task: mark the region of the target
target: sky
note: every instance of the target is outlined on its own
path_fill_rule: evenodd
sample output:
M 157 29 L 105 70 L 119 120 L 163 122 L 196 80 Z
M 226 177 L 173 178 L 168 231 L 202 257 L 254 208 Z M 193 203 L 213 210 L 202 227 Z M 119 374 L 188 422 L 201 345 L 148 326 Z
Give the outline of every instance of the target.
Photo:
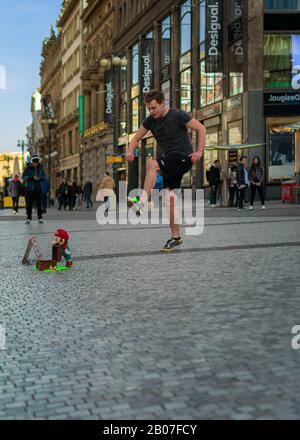
M 39 72 L 41 59 L 42 40 L 50 35 L 50 24 L 55 25 L 61 6 L 62 0 L 0 0 L 0 152 L 18 151 L 17 142 L 20 138 L 26 140 L 26 128 L 31 122 L 30 108 L 31 104 L 31 94 L 40 84 Z M 3 91 L 3 70 L 6 75 L 6 87 Z

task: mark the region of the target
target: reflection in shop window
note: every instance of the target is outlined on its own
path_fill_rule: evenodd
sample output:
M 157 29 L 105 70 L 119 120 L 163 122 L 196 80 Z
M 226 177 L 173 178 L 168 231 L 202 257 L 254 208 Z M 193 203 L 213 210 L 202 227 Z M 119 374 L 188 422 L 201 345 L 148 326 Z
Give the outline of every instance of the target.
M 204 185 L 208 185 L 209 183 L 206 178 L 206 171 L 208 171 L 213 163 L 214 163 L 214 161 L 218 159 L 218 151 L 216 150 L 206 150 L 205 148 L 204 153 Z M 206 138 L 206 146 L 213 146 L 218 145 L 218 131 L 211 133 L 207 133 Z
M 191 69 L 188 69 L 182 72 L 181 71 L 180 78 L 181 88 L 180 99 L 181 109 L 187 112 L 191 112 Z
M 181 15 L 180 20 L 181 18 L 180 31 L 181 29 L 180 36 L 180 53 L 183 54 L 191 50 L 192 32 L 192 17 L 191 13 L 192 9 L 192 0 L 187 0 L 182 4 L 181 9 Z
M 219 101 L 223 99 L 223 73 L 206 73 L 205 66 L 205 60 L 202 60 L 200 64 L 200 73 L 201 95 L 201 107 L 204 107 L 213 103 Z
M 138 130 L 139 126 L 139 98 L 134 98 L 136 99 L 133 99 L 131 104 L 132 104 L 131 112 L 132 114 L 132 132 L 136 132 Z
M 230 96 L 234 96 L 238 94 L 243 93 L 243 73 L 230 73 Z
M 136 45 L 132 47 L 132 85 L 139 83 L 139 46 L 137 43 Z
M 172 106 L 171 105 L 171 82 L 170 80 L 161 84 L 161 90 L 164 94 L 165 98 L 165 102 L 168 107 Z
M 162 67 L 171 63 L 171 20 L 169 16 L 162 21 L 161 26 L 161 65 Z
M 300 117 L 268 117 L 266 122 L 268 169 L 268 182 L 274 182 L 279 181 L 282 179 L 292 179 L 300 169 L 300 137 L 298 128 Z
M 300 35 L 294 34 L 266 34 L 264 37 L 264 85 L 266 89 L 281 88 L 289 88 L 300 89 Z

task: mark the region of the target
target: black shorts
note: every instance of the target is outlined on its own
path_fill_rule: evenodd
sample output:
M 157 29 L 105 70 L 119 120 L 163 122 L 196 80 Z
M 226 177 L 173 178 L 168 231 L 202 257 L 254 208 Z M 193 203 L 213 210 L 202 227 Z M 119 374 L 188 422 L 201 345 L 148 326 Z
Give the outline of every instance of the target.
M 164 187 L 172 190 L 181 188 L 181 182 L 184 174 L 191 170 L 192 166 L 191 156 L 188 155 L 188 153 L 178 153 L 174 152 L 166 155 L 161 158 L 157 160 L 164 180 Z

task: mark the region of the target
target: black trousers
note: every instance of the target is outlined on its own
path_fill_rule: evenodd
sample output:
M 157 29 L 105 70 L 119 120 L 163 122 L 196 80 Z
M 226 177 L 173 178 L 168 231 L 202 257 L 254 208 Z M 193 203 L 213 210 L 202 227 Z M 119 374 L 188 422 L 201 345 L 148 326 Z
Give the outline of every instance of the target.
M 238 189 L 236 184 L 235 186 L 231 187 L 229 187 L 229 206 L 231 207 L 235 206 L 236 208 L 238 205 Z
M 251 194 L 250 205 L 252 206 L 254 202 L 256 193 L 256 190 L 258 190 L 259 195 L 261 202 L 262 205 L 264 205 L 264 190 L 262 186 L 259 186 L 251 184 Z
M 238 205 L 239 209 L 242 209 L 244 206 L 245 197 L 247 189 L 248 189 L 247 186 L 245 188 L 239 189 L 239 203 Z
M 27 207 L 26 205 L 27 213 L 27 218 L 28 220 L 32 220 L 32 212 L 34 204 L 36 205 L 37 211 L 38 219 L 42 219 L 42 205 L 41 207 L 42 196 L 41 191 L 35 191 L 33 192 L 29 192 L 27 195 Z
M 59 209 L 60 211 L 63 205 L 65 210 L 66 210 L 68 202 L 68 195 L 60 195 L 59 198 Z
M 12 197 L 13 205 L 13 211 L 18 212 L 19 206 L 19 197 Z

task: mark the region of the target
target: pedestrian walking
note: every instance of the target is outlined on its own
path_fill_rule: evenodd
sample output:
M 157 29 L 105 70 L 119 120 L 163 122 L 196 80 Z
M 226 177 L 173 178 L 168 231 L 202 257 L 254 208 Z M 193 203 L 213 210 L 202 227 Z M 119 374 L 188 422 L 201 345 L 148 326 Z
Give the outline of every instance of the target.
M 77 184 L 75 180 L 72 180 L 69 185 L 68 188 L 68 200 L 69 210 L 75 210 L 77 194 L 78 194 L 78 188 Z
M 23 174 L 23 180 L 26 185 L 26 195 L 27 201 L 26 205 L 27 215 L 26 225 L 30 224 L 32 220 L 32 212 L 34 203 L 37 209 L 38 222 L 43 225 L 42 205 L 41 205 L 43 189 L 42 182 L 46 179 L 46 175 L 44 171 L 43 167 L 40 163 L 40 158 L 36 155 L 31 158 L 31 162 L 26 167 Z
M 261 202 L 261 207 L 264 211 L 265 207 L 264 190 L 264 171 L 262 167 L 260 162 L 260 158 L 257 156 L 255 156 L 252 165 L 250 169 L 250 187 L 251 191 L 250 198 L 250 210 L 253 210 L 254 200 L 255 200 L 256 190 L 258 190 L 259 195 Z
M 109 172 L 105 172 L 104 176 L 101 180 L 99 186 L 100 191 L 103 191 L 103 200 L 106 208 L 104 213 L 108 213 L 108 211 L 110 207 L 110 202 L 109 197 L 110 197 L 109 193 L 113 192 L 115 188 L 116 185 L 114 179 L 111 177 Z
M 221 170 L 221 164 L 220 160 L 215 160 L 214 162 L 209 169 L 208 178 L 210 189 L 210 207 L 214 208 L 215 206 L 216 208 L 217 200 L 217 196 L 218 188 L 220 184 Z
M 13 179 L 10 181 L 9 188 L 9 192 L 13 202 L 13 213 L 15 216 L 18 212 L 19 208 L 19 198 L 22 194 L 22 184 L 20 180 L 18 175 L 15 175 Z
M 86 208 L 88 209 L 93 207 L 93 204 L 91 199 L 93 188 L 92 182 L 88 181 L 87 181 L 84 186 L 83 190 L 84 196 L 84 200 L 86 203 Z
M 183 243 L 180 234 L 180 229 L 177 218 L 178 213 L 177 211 L 175 189 L 180 189 L 182 179 L 185 173 L 191 170 L 193 164 L 200 160 L 204 150 L 206 129 L 198 120 L 194 119 L 185 111 L 174 108 L 170 108 L 166 105 L 164 94 L 160 91 L 154 90 L 145 95 L 145 103 L 149 112 L 149 116 L 144 121 L 134 137 L 131 141 L 125 156 L 126 160 L 130 162 L 134 161 L 134 150 L 150 129 L 164 155 L 159 159 L 149 161 L 147 168 L 143 194 L 138 198 L 128 198 L 128 207 L 133 207 L 137 215 L 141 214 L 151 195 L 151 192 L 155 185 L 157 177 L 157 172 L 161 171 L 166 189 L 166 200 L 169 213 L 169 218 L 171 233 L 171 237 L 161 250 L 164 252 L 170 252 Z M 197 151 L 193 153 L 193 148 L 189 138 L 188 129 L 191 129 L 197 132 Z
M 59 206 L 58 208 L 60 211 L 63 205 L 64 209 L 65 210 L 67 209 L 69 193 L 69 187 L 66 179 L 64 178 L 57 191 L 58 197 Z
M 237 178 L 239 194 L 238 210 L 241 211 L 239 210 L 245 209 L 244 205 L 246 192 L 248 188 L 250 183 L 249 172 L 247 168 L 247 157 L 245 156 L 241 156 L 240 158 L 240 162 L 237 169 Z

